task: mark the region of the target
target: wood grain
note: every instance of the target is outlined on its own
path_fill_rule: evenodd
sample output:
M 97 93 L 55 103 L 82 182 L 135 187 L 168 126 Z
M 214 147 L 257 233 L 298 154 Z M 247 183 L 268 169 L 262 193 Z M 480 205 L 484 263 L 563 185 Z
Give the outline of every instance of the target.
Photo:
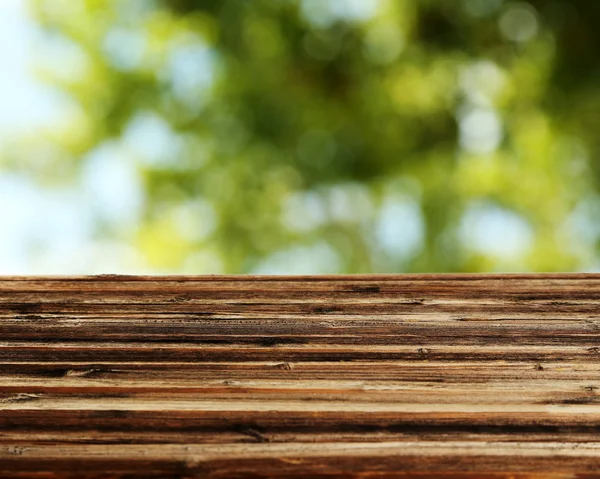
M 0 279 L 0 478 L 289 478 L 294 477 L 534 479 L 600 478 L 600 274 L 561 275 L 409 275 L 281 277 L 256 276 L 148 277 L 107 275 L 91 277 L 6 277 Z

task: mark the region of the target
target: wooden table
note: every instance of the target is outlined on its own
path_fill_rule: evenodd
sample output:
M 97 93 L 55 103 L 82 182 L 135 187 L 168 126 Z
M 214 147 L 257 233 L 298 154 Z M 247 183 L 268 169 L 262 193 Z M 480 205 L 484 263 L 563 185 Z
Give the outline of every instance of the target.
M 600 275 L 436 275 L 297 277 L 217 276 L 209 277 L 134 277 L 108 276 L 67 278 L 5 278 L 0 280 L 0 477 L 73 478 L 312 477 L 401 478 L 600 478 Z

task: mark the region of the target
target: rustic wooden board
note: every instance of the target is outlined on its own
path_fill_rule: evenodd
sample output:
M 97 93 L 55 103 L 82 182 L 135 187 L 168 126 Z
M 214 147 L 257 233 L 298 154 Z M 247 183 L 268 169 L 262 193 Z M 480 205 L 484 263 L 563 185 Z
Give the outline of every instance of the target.
M 0 278 L 0 477 L 73 478 L 311 477 L 402 478 L 600 478 L 600 275 L 425 275 L 286 277 L 220 276 L 194 277 L 152 277 L 107 276 L 65 278 Z

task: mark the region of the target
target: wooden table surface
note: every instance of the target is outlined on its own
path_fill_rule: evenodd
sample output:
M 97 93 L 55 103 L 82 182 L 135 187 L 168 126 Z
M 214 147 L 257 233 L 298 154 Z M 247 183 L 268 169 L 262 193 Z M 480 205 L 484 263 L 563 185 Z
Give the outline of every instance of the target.
M 107 276 L 39 278 L 12 277 L 0 279 L 0 477 L 52 478 L 335 477 L 376 478 L 600 478 L 600 275 L 417 275 L 281 277 L 232 276 L 174 277 Z

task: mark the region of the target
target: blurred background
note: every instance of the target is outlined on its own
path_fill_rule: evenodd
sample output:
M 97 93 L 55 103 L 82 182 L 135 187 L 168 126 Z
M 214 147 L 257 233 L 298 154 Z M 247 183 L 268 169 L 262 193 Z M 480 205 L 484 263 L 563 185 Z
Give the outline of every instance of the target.
M 307 273 L 558 271 L 599 271 L 600 263 L 600 2 L 589 0 L 455 0 L 0 0 L 0 274 L 159 273 Z

